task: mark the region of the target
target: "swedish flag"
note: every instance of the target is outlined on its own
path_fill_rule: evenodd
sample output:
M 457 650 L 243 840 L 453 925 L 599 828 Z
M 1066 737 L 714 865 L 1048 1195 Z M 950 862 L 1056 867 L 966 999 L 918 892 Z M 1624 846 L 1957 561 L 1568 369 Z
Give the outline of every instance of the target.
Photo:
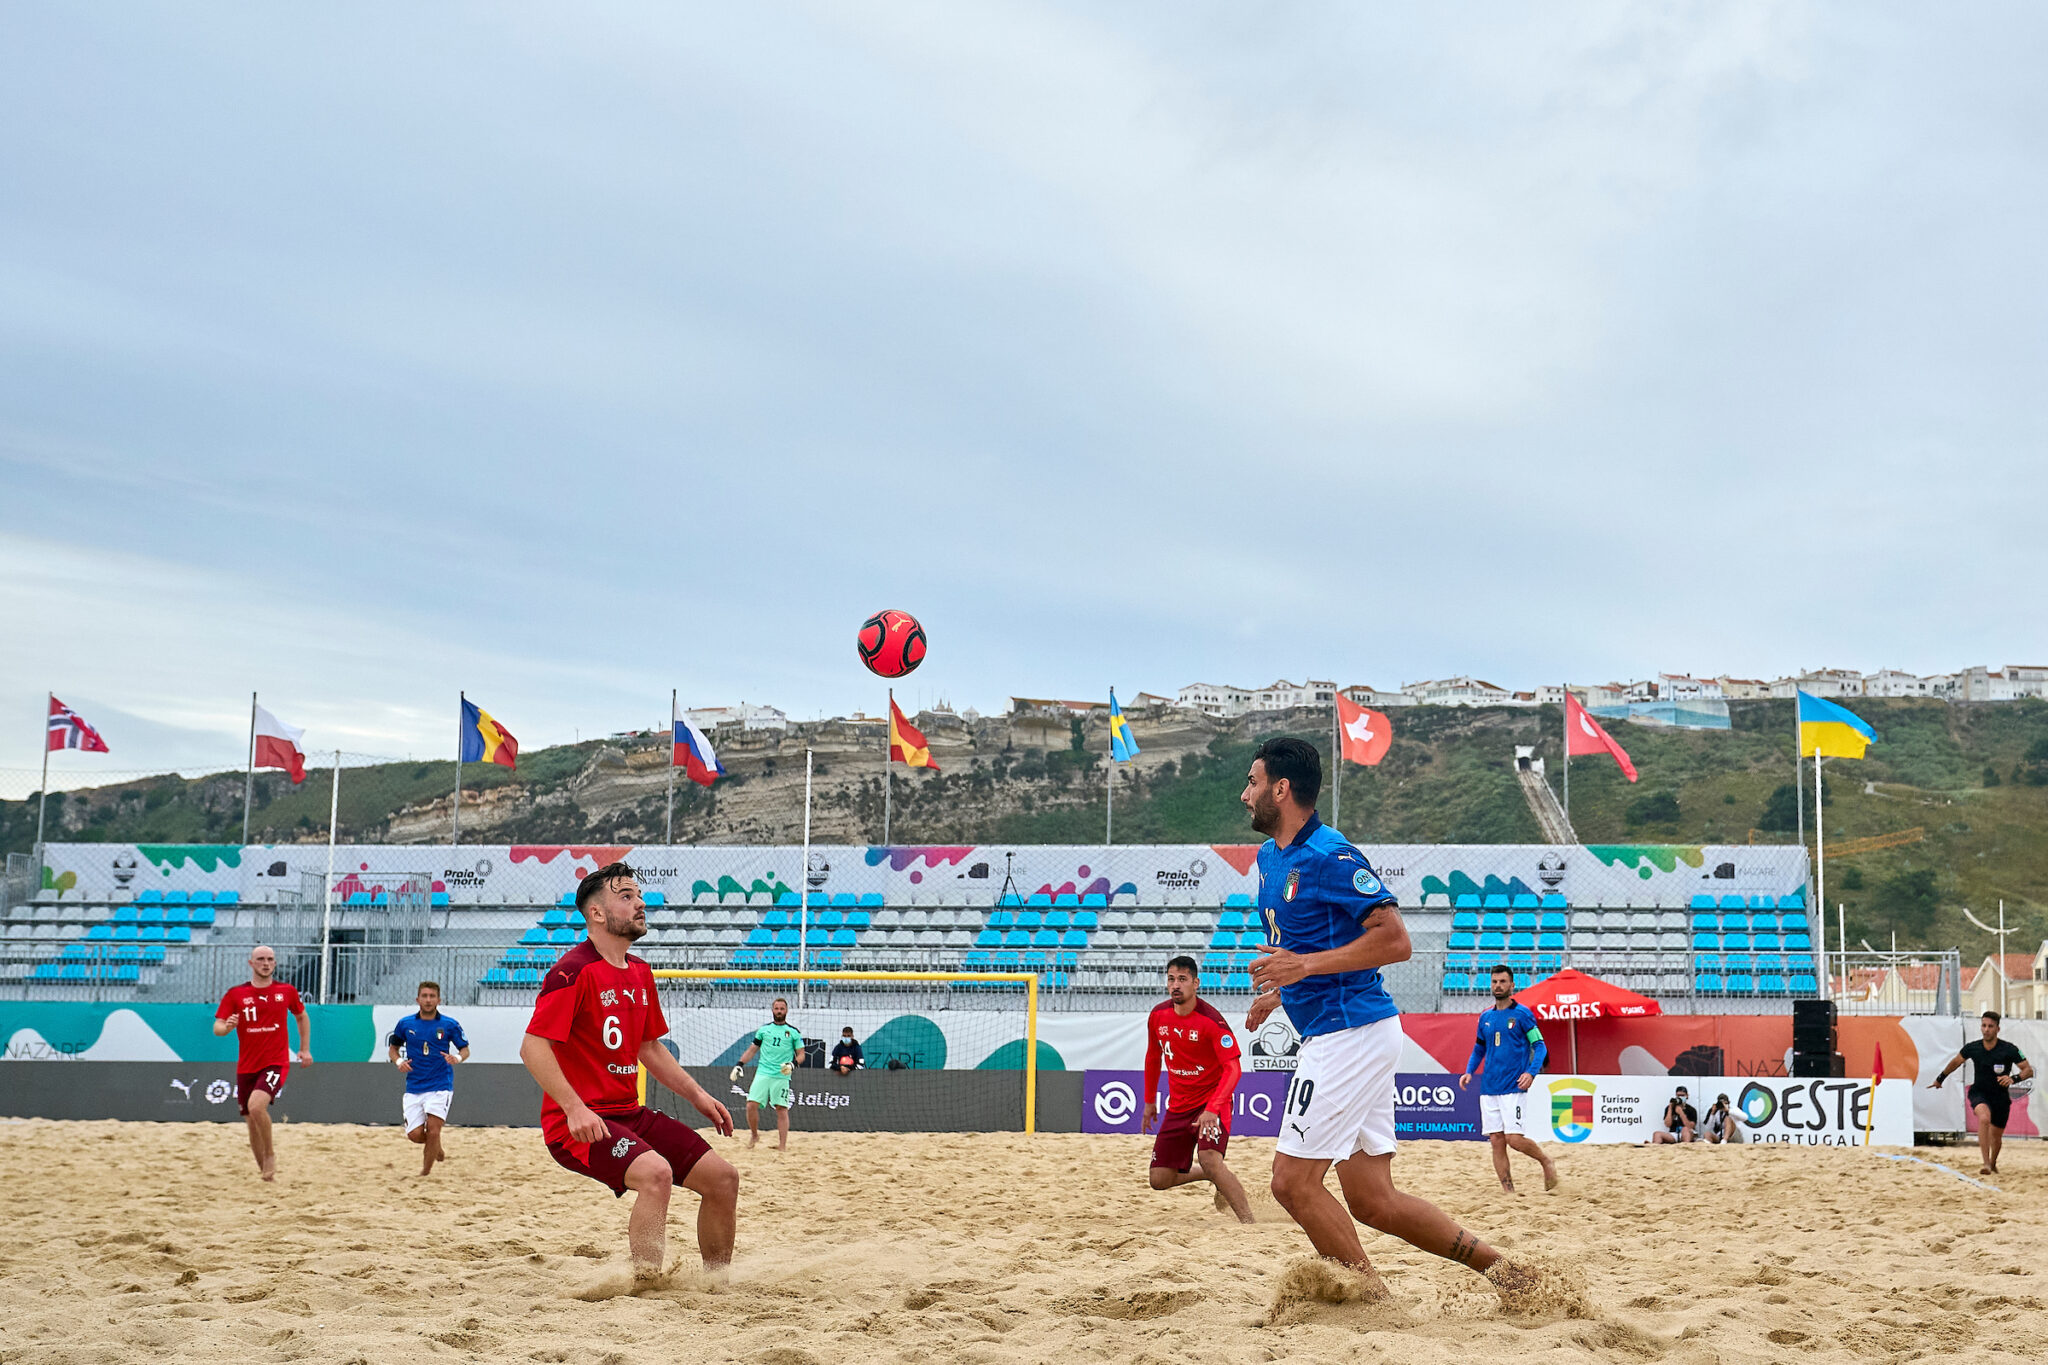
M 1876 731 L 1864 721 L 1842 706 L 1799 690 L 1797 694 L 1797 717 L 1801 756 L 1863 758 L 1869 744 L 1879 739 Z
M 1129 762 L 1139 755 L 1141 751 L 1117 702 L 1112 688 L 1110 694 L 1110 734 L 1113 762 Z

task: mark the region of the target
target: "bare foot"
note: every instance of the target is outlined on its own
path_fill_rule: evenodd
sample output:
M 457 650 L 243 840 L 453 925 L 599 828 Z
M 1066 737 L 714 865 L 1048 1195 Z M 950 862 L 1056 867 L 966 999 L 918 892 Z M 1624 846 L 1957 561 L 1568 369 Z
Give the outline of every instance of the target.
M 1993 1173 L 1992 1167 L 1987 1164 L 1980 1164 L 1979 1175 L 1988 1175 Z
M 1548 1263 L 1512 1261 L 1503 1256 L 1483 1273 L 1498 1294 L 1502 1311 L 1511 1315 L 1550 1318 L 1585 1318 L 1593 1316 L 1593 1309 L 1585 1298 L 1583 1277 L 1573 1270 Z
M 1547 1165 L 1544 1169 L 1544 1188 L 1546 1192 L 1554 1191 L 1561 1182 L 1554 1165 Z
M 1511 1180 L 1505 1180 L 1501 1182 L 1501 1188 L 1504 1193 L 1512 1194 L 1516 1192 L 1513 1184 Z
M 275 1178 L 275 1171 L 260 1171 L 260 1179 L 265 1182 L 274 1182 Z

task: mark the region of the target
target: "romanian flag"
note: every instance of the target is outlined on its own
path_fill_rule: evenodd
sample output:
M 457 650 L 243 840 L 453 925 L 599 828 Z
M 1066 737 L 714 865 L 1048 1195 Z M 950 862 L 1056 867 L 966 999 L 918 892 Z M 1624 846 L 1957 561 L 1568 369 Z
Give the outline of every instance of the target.
M 1862 759 L 1869 745 L 1879 737 L 1872 727 L 1844 707 L 1800 690 L 1797 694 L 1797 717 L 1801 757 L 1818 756 Z
M 935 772 L 940 769 L 932 759 L 925 735 L 911 725 L 891 697 L 890 704 L 890 757 L 892 761 L 902 761 L 906 766 L 928 768 Z
M 460 761 L 493 763 L 510 768 L 516 768 L 517 740 L 488 713 L 464 697 L 461 701 L 461 717 L 459 727 Z
M 1110 718 L 1109 722 L 1112 760 L 1118 762 L 1129 762 L 1139 755 L 1141 751 L 1118 705 L 1112 688 L 1110 692 Z

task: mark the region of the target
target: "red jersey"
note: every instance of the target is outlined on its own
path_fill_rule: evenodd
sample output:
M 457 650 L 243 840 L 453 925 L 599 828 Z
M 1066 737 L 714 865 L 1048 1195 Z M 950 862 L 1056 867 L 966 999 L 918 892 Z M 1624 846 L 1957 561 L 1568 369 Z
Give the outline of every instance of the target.
M 1231 1027 L 1219 1011 L 1199 998 L 1189 1015 L 1179 1015 L 1170 1000 L 1155 1007 L 1148 1017 L 1144 1093 L 1148 1102 L 1156 1093 L 1162 1062 L 1168 1077 L 1169 1092 L 1168 1113 L 1181 1113 L 1208 1108 L 1228 1121 L 1234 1094 L 1241 1075 L 1238 1047 Z
M 629 1114 L 639 1109 L 639 1052 L 643 1043 L 663 1037 L 669 1030 L 658 1002 L 654 977 L 646 961 L 629 953 L 624 968 L 613 967 L 587 939 L 563 955 L 545 976 L 527 1032 L 556 1044 L 554 1052 L 572 1089 L 596 1114 Z M 571 1142 L 564 1112 L 552 1096 L 543 1096 L 542 1131 L 548 1143 Z
M 273 980 L 271 984 L 261 988 L 244 981 L 226 992 L 216 1012 L 217 1019 L 236 1018 L 239 1053 L 237 1068 L 239 1074 L 255 1073 L 272 1067 L 288 1068 L 291 1057 L 287 1027 L 287 1016 L 304 1013 L 305 1007 L 297 990 L 290 984 Z

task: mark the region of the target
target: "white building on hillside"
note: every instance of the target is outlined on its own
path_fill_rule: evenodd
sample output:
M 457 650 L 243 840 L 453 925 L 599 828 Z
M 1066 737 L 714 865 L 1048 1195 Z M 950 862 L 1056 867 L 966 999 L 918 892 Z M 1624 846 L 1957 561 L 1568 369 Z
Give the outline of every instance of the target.
M 1863 695 L 1869 697 L 1923 697 L 1932 695 L 1933 679 L 1894 669 L 1882 669 L 1863 676 Z
M 1771 686 L 1767 681 L 1756 679 L 1742 679 L 1725 676 L 1713 680 L 1722 688 L 1722 697 L 1731 700 L 1767 699 L 1771 694 Z
M 1562 705 L 1567 688 L 1563 685 L 1539 685 L 1533 693 L 1535 704 L 1542 705 Z
M 1660 674 L 1656 682 L 1657 700 L 1670 701 L 1722 700 L 1726 695 L 1717 679 L 1698 679 L 1688 675 Z
M 1214 718 L 1227 719 L 1244 714 L 1252 708 L 1254 695 L 1249 689 L 1228 685 L 1197 683 L 1179 689 L 1176 702 L 1178 706 L 1199 711 Z
M 1588 708 L 1614 706 L 1624 704 L 1628 701 L 1628 687 L 1615 681 L 1604 684 L 1567 684 L 1567 690 Z
M 1413 697 L 1418 704 L 1453 706 L 1503 705 L 1513 704 L 1512 693 L 1487 681 L 1461 675 L 1452 678 L 1404 684 L 1401 691 Z
M 1310 680 L 1299 686 L 1283 679 L 1257 690 L 1252 707 L 1259 711 L 1282 711 L 1300 707 L 1329 706 L 1333 705 L 1336 688 L 1334 682 Z
M 1818 697 L 1850 697 L 1862 695 L 1863 676 L 1859 671 L 1842 669 L 1820 669 L 1774 680 L 1771 686 L 1772 697 L 1792 699 L 1799 690 Z
M 1359 706 L 1380 709 L 1392 706 L 1411 706 L 1416 704 L 1416 698 L 1403 692 L 1385 692 L 1365 684 L 1353 684 L 1340 689 L 1343 695 Z
M 745 730 L 785 730 L 789 727 L 787 715 L 775 707 L 741 702 L 738 706 L 723 707 L 691 708 L 684 713 L 691 723 L 706 733 L 717 727 L 736 725 Z

